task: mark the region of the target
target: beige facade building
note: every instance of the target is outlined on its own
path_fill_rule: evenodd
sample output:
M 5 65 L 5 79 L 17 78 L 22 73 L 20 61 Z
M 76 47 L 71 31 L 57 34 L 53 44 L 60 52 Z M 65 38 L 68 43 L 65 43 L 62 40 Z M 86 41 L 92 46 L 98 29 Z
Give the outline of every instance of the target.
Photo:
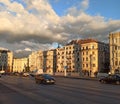
M 105 72 L 109 71 L 109 45 L 101 42 L 99 42 L 93 39 L 87 39 L 85 40 L 79 40 L 79 42 L 78 42 L 80 45 L 81 51 L 80 49 L 81 53 L 81 57 L 82 71 L 84 75 L 92 76 L 96 76 L 94 75 L 98 72 Z
M 8 54 L 8 65 L 7 66 L 9 67 L 7 68 L 8 72 L 12 72 L 13 68 L 13 52 L 9 51 Z
M 111 73 L 120 73 L 120 32 L 115 32 L 117 33 L 111 33 L 109 34 L 109 38 L 110 52 L 110 65 Z
M 23 58 L 19 59 L 14 59 L 13 62 L 13 72 L 20 72 L 18 73 L 22 72 L 26 72 L 28 69 L 28 58 Z
M 0 70 L 5 70 L 7 72 L 11 72 L 12 71 L 13 61 L 13 53 L 12 52 L 8 50 L 0 49 Z
M 44 54 L 44 52 L 42 51 L 37 51 L 35 52 L 31 52 L 33 53 L 29 55 L 29 65 L 30 71 L 32 71 L 38 69 L 42 69 L 43 70 Z
M 44 72 L 51 74 L 53 74 L 56 70 L 56 50 L 54 48 L 53 50 L 49 50 L 44 52 L 45 53 L 44 56 Z
M 61 48 L 57 48 L 56 51 L 56 57 L 57 61 L 56 72 L 64 72 L 64 70 L 67 70 L 69 72 L 80 72 L 80 56 L 79 58 L 80 53 L 79 49 L 80 49 L 78 44 L 69 44 Z

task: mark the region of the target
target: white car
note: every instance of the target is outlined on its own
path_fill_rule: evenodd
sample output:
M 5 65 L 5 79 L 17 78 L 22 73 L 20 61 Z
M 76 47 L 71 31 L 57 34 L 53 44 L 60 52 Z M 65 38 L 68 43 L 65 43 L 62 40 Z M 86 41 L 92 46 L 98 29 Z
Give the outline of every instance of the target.
M 25 77 L 29 76 L 29 73 L 23 73 L 24 78 Z

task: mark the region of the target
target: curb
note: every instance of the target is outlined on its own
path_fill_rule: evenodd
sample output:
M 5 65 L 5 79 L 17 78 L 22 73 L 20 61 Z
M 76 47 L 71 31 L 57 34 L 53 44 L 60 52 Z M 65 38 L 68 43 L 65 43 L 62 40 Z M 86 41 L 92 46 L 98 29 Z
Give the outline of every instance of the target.
M 60 77 L 67 78 L 76 79 L 89 80 L 98 81 L 100 79 L 96 78 L 89 78 L 83 77 L 79 77 L 67 76 L 53 76 L 56 77 Z

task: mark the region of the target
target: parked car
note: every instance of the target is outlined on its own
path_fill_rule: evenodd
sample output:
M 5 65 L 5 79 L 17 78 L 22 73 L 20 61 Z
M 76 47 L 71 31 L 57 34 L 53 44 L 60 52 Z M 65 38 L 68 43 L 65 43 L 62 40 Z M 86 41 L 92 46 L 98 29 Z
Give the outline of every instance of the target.
M 100 73 L 100 71 L 97 75 L 97 78 L 101 78 L 106 77 L 110 74 L 106 73 Z
M 112 75 L 109 75 L 105 77 L 99 79 L 100 82 L 103 83 L 107 83 L 120 84 L 120 75 L 114 75 L 116 74 Z
M 40 75 L 36 75 L 35 78 L 35 82 L 38 84 L 42 83 L 43 84 L 55 84 L 55 77 L 54 79 L 51 75 L 47 74 L 38 74 Z
M 23 72 L 23 77 L 25 77 L 29 76 L 29 73 L 25 72 L 24 74 Z

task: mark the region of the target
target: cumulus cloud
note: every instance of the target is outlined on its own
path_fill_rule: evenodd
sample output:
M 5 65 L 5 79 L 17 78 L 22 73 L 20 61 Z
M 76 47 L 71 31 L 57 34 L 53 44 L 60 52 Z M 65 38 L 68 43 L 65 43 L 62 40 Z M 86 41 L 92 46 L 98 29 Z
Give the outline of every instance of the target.
M 39 50 L 50 49 L 52 46 L 53 48 L 52 43 L 56 42 L 61 43 L 61 44 L 66 42 L 67 41 L 78 38 L 95 38 L 101 41 L 105 41 L 108 40 L 108 36 L 109 32 L 115 31 L 119 29 L 120 29 L 120 20 L 105 19 L 105 17 L 99 15 L 93 16 L 90 15 L 85 12 L 89 7 L 89 0 L 84 0 L 81 2 L 76 5 L 78 6 L 73 6 L 70 8 L 68 8 L 66 15 L 62 16 L 61 17 L 56 14 L 51 5 L 50 5 L 48 0 L 22 0 L 22 3 L 18 2 L 15 0 L 0 0 L 0 45 L 11 49 L 12 50 L 18 50 L 19 53 L 21 49 L 22 50 L 26 51 L 35 50 Z
M 89 7 L 89 0 L 83 0 L 81 3 L 81 7 L 84 11 L 85 10 Z

